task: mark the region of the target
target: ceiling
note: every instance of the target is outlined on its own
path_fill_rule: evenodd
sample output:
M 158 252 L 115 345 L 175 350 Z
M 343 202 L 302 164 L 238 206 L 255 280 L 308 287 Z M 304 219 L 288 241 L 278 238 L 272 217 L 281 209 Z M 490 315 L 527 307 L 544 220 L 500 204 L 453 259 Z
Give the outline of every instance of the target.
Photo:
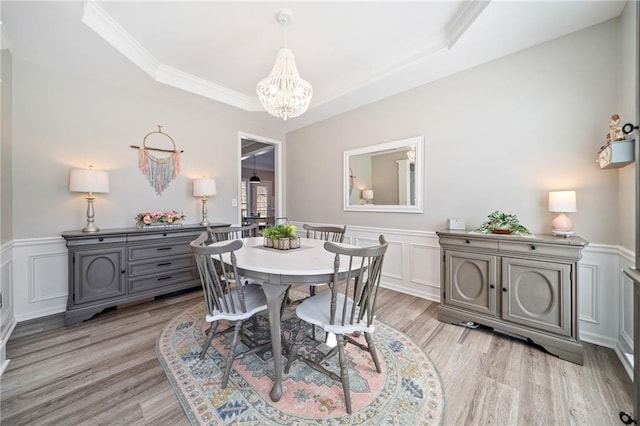
M 300 117 L 285 121 L 260 112 L 260 119 L 280 121 L 284 131 L 290 131 L 514 52 L 620 16 L 624 6 L 623 1 L 411 1 L 290 2 L 202 1 L 135 1 L 39 2 L 2 0 L 2 46 L 10 47 L 14 56 L 52 67 L 134 81 L 148 80 L 197 94 L 247 111 L 262 111 L 255 93 L 255 84 L 270 72 L 278 50 L 285 42 L 285 29 L 276 20 L 277 11 L 289 8 L 293 17 L 286 30 L 287 46 L 293 51 L 300 75 L 312 85 L 314 94 L 309 111 Z

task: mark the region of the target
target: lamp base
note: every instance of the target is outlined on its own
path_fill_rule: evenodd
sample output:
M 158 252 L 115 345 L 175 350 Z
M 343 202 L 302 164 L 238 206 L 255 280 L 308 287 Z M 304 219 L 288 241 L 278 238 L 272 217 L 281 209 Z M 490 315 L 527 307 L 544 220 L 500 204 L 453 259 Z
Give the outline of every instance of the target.
M 82 230 L 82 232 L 89 233 L 95 233 L 99 231 L 99 228 L 95 225 L 94 220 L 95 215 L 94 214 L 93 202 L 94 198 L 92 194 L 93 193 L 89 193 L 86 199 L 88 203 L 87 206 L 87 222 L 86 226 Z
M 561 235 L 567 237 L 573 234 L 573 224 L 569 217 L 564 213 L 560 213 L 552 222 L 552 235 Z
M 211 223 L 208 222 L 207 211 L 207 197 L 203 195 L 202 200 L 202 220 L 200 223 L 201 226 L 207 226 Z
M 88 233 L 92 233 L 99 232 L 100 229 L 92 223 L 90 223 L 82 229 L 82 232 Z
M 570 236 L 574 235 L 574 231 L 562 231 L 552 230 L 552 235 L 557 236 L 563 236 L 566 238 L 570 237 Z

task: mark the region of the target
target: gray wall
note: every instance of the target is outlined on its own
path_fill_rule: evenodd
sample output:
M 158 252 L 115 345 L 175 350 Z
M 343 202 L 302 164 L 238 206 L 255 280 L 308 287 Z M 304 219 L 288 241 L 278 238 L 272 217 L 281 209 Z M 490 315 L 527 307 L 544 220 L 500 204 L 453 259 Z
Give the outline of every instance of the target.
M 96 169 L 109 170 L 111 190 L 109 194 L 97 194 L 95 202 L 96 224 L 102 228 L 135 227 L 134 216 L 139 212 L 149 210 L 180 210 L 187 215 L 187 223 L 198 223 L 201 219 L 201 202 L 192 196 L 192 178 L 208 176 L 216 179 L 218 194 L 208 201 L 208 216 L 210 221 L 238 223 L 238 207 L 232 207 L 231 200 L 239 197 L 239 131 L 284 141 L 279 119 L 267 120 L 250 113 L 155 83 L 147 84 L 152 88 L 136 89 L 101 79 L 87 79 L 61 70 L 48 68 L 14 57 L 13 70 L 13 239 L 59 235 L 64 230 L 79 230 L 86 222 L 86 195 L 68 192 L 69 169 L 93 164 Z M 139 168 L 137 153 L 130 145 L 141 145 L 146 134 L 157 129 L 159 123 L 174 140 L 178 148 L 182 150 L 182 172 L 161 196 L 157 196 Z
M 628 1 L 621 17 L 620 44 L 620 57 L 619 76 L 620 80 L 618 92 L 619 93 L 618 110 L 623 123 L 629 122 L 636 123 L 638 99 L 636 99 L 637 87 L 638 60 L 636 54 L 638 39 L 636 16 L 638 5 L 638 1 Z M 635 213 L 636 205 L 635 201 L 636 173 L 637 162 L 618 170 L 619 221 L 620 225 L 620 244 L 630 250 L 635 250 Z M 636 138 L 636 145 L 640 142 L 637 131 L 629 137 Z
M 0 149 L 0 245 L 12 240 L 12 156 L 12 60 L 10 51 L 5 49 L 0 52 L 0 66 L 2 83 L 0 85 L 0 136 L 1 140 Z
M 437 230 L 445 227 L 447 217 L 464 216 L 468 228 L 475 228 L 495 209 L 517 214 L 523 224 L 536 233 L 549 233 L 553 213 L 548 212 L 547 197 L 550 190 L 576 189 L 579 211 L 572 214 L 576 232 L 592 242 L 619 244 L 620 227 L 618 217 L 618 171 L 600 171 L 595 161 L 611 116 L 619 107 L 619 52 L 620 21 L 616 19 L 502 58 L 287 134 L 288 215 L 291 220 L 419 230 Z M 343 212 L 342 207 L 342 155 L 344 150 L 410 137 L 425 135 L 425 214 Z M 311 194 L 326 194 L 322 198 Z

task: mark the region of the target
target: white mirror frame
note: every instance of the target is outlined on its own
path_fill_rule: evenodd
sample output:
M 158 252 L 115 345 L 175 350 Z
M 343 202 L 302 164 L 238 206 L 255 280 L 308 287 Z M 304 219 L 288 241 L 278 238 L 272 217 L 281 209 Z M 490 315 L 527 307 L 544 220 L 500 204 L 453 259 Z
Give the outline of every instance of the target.
M 344 153 L 343 161 L 344 165 L 343 176 L 343 207 L 344 211 L 389 212 L 423 213 L 423 187 L 424 165 L 424 136 L 417 136 L 409 138 L 365 147 L 346 151 Z M 350 156 L 352 156 L 389 150 L 405 147 L 411 145 L 416 145 L 415 170 L 414 174 L 415 182 L 415 187 L 416 205 L 378 205 L 372 204 L 354 205 L 349 203 L 350 197 L 350 181 L 351 175 L 349 163 Z

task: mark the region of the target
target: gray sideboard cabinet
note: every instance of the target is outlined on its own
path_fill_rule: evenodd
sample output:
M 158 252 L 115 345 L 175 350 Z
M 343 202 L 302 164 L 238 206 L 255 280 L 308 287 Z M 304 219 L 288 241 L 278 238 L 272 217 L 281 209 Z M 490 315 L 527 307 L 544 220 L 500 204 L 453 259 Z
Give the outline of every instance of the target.
M 545 348 L 548 352 L 578 364 L 584 364 L 584 353 L 578 330 L 578 264 L 582 250 L 588 243 L 580 237 L 565 238 L 548 235 L 539 235 L 528 237 L 446 230 L 437 232 L 441 247 L 441 301 L 438 310 L 438 320 L 451 323 L 477 323 L 524 337 Z
M 96 233 L 85 233 L 78 231 L 63 232 L 68 250 L 68 271 L 69 279 L 67 309 L 65 313 L 65 325 L 71 325 L 88 319 L 106 308 L 199 286 L 200 282 L 189 243 L 207 228 L 199 225 L 171 228 L 147 229 L 141 230 L 136 228 L 103 230 Z M 210 227 L 229 226 L 224 223 L 213 223 Z

